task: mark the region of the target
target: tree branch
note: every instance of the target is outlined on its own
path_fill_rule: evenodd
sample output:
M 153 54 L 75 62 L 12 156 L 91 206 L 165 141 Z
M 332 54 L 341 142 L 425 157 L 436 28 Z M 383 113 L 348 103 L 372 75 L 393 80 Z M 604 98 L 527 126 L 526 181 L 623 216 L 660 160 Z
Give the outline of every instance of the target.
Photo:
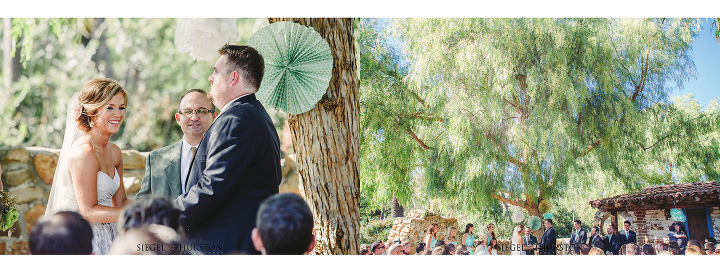
M 521 202 L 510 199 L 494 194 L 490 195 L 495 199 L 512 205 L 524 208 L 524 206 Z
M 405 129 L 412 137 L 423 149 L 428 150 L 433 149 L 425 144 L 422 140 L 418 138 L 416 134 L 408 128 L 406 126 Z

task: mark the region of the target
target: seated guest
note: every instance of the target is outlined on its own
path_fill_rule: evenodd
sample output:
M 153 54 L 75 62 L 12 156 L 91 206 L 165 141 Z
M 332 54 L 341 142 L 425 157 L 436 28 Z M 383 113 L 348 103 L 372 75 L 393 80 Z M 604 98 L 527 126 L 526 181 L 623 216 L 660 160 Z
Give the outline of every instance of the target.
M 702 243 L 700 241 L 696 240 L 689 240 L 687 244 L 688 246 L 693 245 L 699 247 L 703 247 Z
M 118 226 L 121 232 L 123 232 L 133 228 L 145 226 L 152 224 L 164 225 L 173 229 L 177 232 L 183 232 L 180 229 L 180 217 L 181 211 L 174 207 L 172 201 L 164 197 L 144 196 L 133 201 L 123 209 L 118 221 Z
M 470 255 L 468 251 L 460 251 L 455 254 L 459 255 Z
M 412 250 L 412 246 L 411 242 L 407 241 L 403 241 L 405 242 L 401 242 L 401 244 L 403 247 L 403 251 L 404 255 L 410 255 L 412 251 L 414 254 L 414 251 Z
M 303 198 L 296 194 L 292 193 L 280 193 L 272 196 L 266 199 L 261 203 L 257 213 L 256 226 L 252 231 L 251 236 L 254 247 L 264 255 L 301 255 L 312 251 L 315 246 L 315 237 L 313 233 L 313 227 L 314 223 L 312 214 L 309 207 Z
M 652 245 L 648 244 L 644 244 L 642 247 L 642 255 L 656 255 L 655 250 Z
M 639 247 L 634 243 L 627 243 L 629 244 L 625 244 L 625 254 L 623 255 L 639 255 Z
M 708 255 L 712 255 L 714 250 L 715 244 L 716 243 L 710 242 L 706 242 L 704 245 L 704 250 L 707 256 Z
M 620 238 L 616 233 L 615 235 L 615 228 L 612 224 L 608 224 L 607 229 L 608 235 L 604 238 L 603 242 L 605 247 L 605 253 L 609 252 L 613 255 L 619 255 L 619 251 L 622 244 Z
M 705 243 L 709 242 L 716 243 L 717 243 L 717 240 L 713 237 L 709 237 L 704 239 Z
M 671 252 L 669 251 L 659 251 L 658 250 L 657 255 L 675 255 Z
M 594 247 L 589 251 L 588 255 L 605 255 L 605 253 L 600 248 Z
M 404 255 L 402 245 L 398 244 L 394 244 L 390 246 L 387 252 L 388 252 L 388 255 Z
M 681 250 L 677 247 L 671 247 L 668 249 L 668 253 L 669 252 L 673 255 L 682 255 L 681 252 Z
M 585 244 L 584 243 L 581 247 L 581 255 L 588 255 L 588 254 L 591 249 L 591 247 L 589 245 Z
M 379 241 L 375 241 L 370 247 L 371 255 L 384 255 L 386 251 L 386 247 L 384 243 L 382 241 L 378 240 Z
M 713 255 L 720 255 L 720 244 L 716 244 L 715 247 L 715 251 L 714 249 Z
M 425 256 L 426 255 L 432 255 L 433 253 L 433 249 L 429 248 L 423 252 Z
M 421 243 L 423 242 L 419 243 L 418 243 L 415 250 L 415 253 L 419 255 L 422 255 L 422 252 L 425 251 L 425 243 Z
M 456 254 L 458 254 L 463 251 L 468 251 L 468 249 L 466 245 L 460 245 L 457 249 Z M 469 256 L 469 251 L 468 254 Z
M 478 255 L 490 255 L 489 251 L 487 246 L 483 244 L 479 244 L 481 245 L 476 246 L 475 253 L 473 254 Z
M 362 247 L 359 252 L 359 255 L 370 255 L 370 251 L 368 247 Z
M 450 255 L 450 250 L 447 245 L 439 245 L 432 251 L 432 255 Z
M 665 243 L 658 243 L 655 248 L 656 250 L 656 252 L 664 251 L 668 251 L 669 247 L 669 244 Z
M 450 255 L 454 255 L 455 253 L 455 246 L 451 243 L 446 245 L 448 246 L 448 248 L 450 252 Z
M 90 225 L 78 212 L 61 211 L 48 218 L 43 218 L 33 226 L 29 234 L 29 245 L 30 253 L 34 255 L 87 255 L 92 254 L 92 245 L 93 233 Z
M 688 246 L 685 252 L 685 255 L 706 255 L 703 250 L 698 247 L 699 246 L 692 245 L 688 245 Z
M 175 229 L 163 225 L 153 224 L 143 226 L 133 227 L 127 230 L 114 241 L 109 251 L 110 255 L 181 255 L 180 238 Z

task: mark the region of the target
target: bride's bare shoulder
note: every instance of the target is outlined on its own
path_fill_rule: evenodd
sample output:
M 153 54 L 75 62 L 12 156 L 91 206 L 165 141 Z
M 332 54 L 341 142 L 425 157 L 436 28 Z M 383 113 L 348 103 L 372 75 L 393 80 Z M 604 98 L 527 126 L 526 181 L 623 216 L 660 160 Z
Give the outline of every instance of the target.
M 82 163 L 83 167 L 88 167 L 85 165 L 90 165 L 94 164 L 95 166 L 99 165 L 98 163 L 97 156 L 94 151 L 92 146 L 89 142 L 85 142 L 81 139 L 72 144 L 71 150 L 68 150 L 69 154 L 68 159 L 71 163 Z

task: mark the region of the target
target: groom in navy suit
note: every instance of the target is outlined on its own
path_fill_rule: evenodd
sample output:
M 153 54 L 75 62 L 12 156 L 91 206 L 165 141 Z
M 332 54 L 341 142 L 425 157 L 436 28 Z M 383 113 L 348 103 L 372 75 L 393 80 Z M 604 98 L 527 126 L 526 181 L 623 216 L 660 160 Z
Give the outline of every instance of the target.
M 544 224 L 546 229 L 542 237 L 539 251 L 540 255 L 556 255 L 556 233 L 553 227 L 552 228 L 553 224 L 551 219 L 545 219 Z
M 214 104 L 222 110 L 206 133 L 195 154 L 187 181 L 187 193 L 178 197 L 174 203 L 182 212 L 181 221 L 193 244 L 192 249 L 197 248 L 207 254 L 225 254 L 229 253 L 252 254 L 260 254 L 253 245 L 251 239 L 251 233 L 256 224 L 256 217 L 261 201 L 277 193 L 281 178 L 281 155 L 279 138 L 271 119 L 254 94 L 260 86 L 264 71 L 263 57 L 256 50 L 249 46 L 225 45 L 219 52 L 221 56 L 214 66 L 214 72 L 209 78 L 211 89 L 208 95 Z

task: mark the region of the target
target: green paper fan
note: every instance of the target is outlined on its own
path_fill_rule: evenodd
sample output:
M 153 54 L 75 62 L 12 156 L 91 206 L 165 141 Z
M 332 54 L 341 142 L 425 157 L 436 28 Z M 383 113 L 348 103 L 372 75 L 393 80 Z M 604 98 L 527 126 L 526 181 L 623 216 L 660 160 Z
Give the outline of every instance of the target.
M 543 215 L 543 219 L 552 219 L 553 217 L 552 213 L 544 213 Z
M 539 229 L 542 225 L 542 221 L 539 217 L 535 216 L 532 216 L 528 218 L 527 222 L 527 226 L 531 228 L 531 230 L 535 231 Z
M 247 44 L 256 49 L 262 54 L 265 64 L 265 71 L 261 86 L 256 94 L 259 100 L 275 108 L 291 114 L 299 114 L 311 110 L 326 92 L 332 77 L 333 59 L 328 42 L 324 39 L 312 28 L 288 21 L 284 21 L 271 24 L 261 29 L 251 36 Z
M 676 208 L 674 208 L 670 210 L 670 214 L 671 216 L 675 221 L 684 222 L 686 221 L 686 218 L 684 214 L 681 209 Z

